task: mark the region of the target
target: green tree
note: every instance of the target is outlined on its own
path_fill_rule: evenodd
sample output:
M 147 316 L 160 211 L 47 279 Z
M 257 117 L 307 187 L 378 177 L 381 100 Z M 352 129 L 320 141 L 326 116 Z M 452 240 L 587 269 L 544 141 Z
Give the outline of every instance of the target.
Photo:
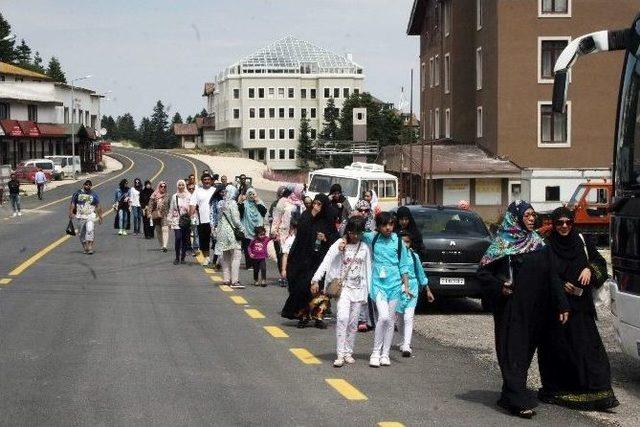
M 150 120 L 150 125 L 152 138 L 151 145 L 152 148 L 167 148 L 171 143 L 169 136 L 169 129 L 168 115 L 162 102 L 158 100 L 153 110 Z
M 25 67 L 29 67 L 31 64 L 31 49 L 26 43 L 24 39 L 21 39 L 21 43 L 15 48 L 16 60 L 19 65 Z
M 46 72 L 47 75 L 55 81 L 58 82 L 66 83 L 66 77 L 62 69 L 59 61 L 56 57 L 52 57 L 49 62 Z
M 32 63 L 32 70 L 40 73 L 45 75 L 46 71 L 42 64 L 43 64 L 43 60 L 38 51 L 36 51 L 34 55 Z
M 115 123 L 117 128 L 117 132 L 119 139 L 124 140 L 137 140 L 138 136 L 137 131 L 133 117 L 130 113 L 126 113 L 123 115 L 118 117 Z
M 189 115 L 190 116 L 187 116 L 185 123 L 190 124 L 194 122 L 194 118 L 193 117 Z
M 182 124 L 183 122 L 182 118 L 179 112 L 176 112 L 173 117 L 171 123 L 174 124 Z
M 195 117 L 208 117 L 208 113 L 206 109 L 204 108 L 203 108 L 200 113 L 196 114 Z
M 117 129 L 116 123 L 112 116 L 103 115 L 101 121 L 101 127 L 107 130 L 107 134 L 106 132 L 105 138 L 112 140 L 119 140 L 119 137 Z
M 11 27 L 8 21 L 3 17 L 2 13 L 0 13 L 0 62 L 13 62 L 16 56 L 15 51 L 15 40 L 1 40 L 11 34 Z
M 325 109 L 323 119 L 324 117 L 323 128 L 320 134 L 320 138 L 327 141 L 339 139 L 338 118 L 339 120 L 338 112 L 335 106 L 335 102 L 333 98 L 329 98 Z
M 299 136 L 298 143 L 299 141 L 298 150 L 298 166 L 302 169 L 307 170 L 310 168 L 310 164 L 315 161 L 316 156 L 313 150 L 313 142 L 310 136 L 310 120 L 303 116 L 300 121 Z
M 142 148 L 148 148 L 153 146 L 153 142 L 152 127 L 150 119 L 146 117 L 143 117 L 140 123 L 138 130 L 138 140 Z

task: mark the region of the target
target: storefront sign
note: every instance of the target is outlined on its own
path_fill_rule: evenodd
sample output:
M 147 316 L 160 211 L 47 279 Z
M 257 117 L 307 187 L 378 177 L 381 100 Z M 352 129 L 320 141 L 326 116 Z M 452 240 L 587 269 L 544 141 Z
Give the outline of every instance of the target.
M 443 205 L 456 205 L 459 200 L 469 200 L 470 196 L 470 184 L 469 179 L 443 179 Z
M 502 201 L 502 183 L 501 179 L 489 179 L 479 178 L 475 180 L 476 199 L 475 204 L 487 206 L 496 205 L 501 205 Z
M 4 131 L 6 136 L 19 137 L 24 135 L 22 130 L 17 120 L 2 120 L 0 123 Z
M 33 137 L 38 137 L 41 135 L 39 130 L 35 123 L 31 121 L 20 121 L 19 124 L 24 136 Z

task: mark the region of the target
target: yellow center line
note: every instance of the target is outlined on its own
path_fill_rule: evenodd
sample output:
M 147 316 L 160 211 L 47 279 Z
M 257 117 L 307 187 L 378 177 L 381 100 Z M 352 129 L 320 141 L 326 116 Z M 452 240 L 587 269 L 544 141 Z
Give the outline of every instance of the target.
M 207 274 L 216 274 L 217 272 L 216 270 L 208 268 L 204 268 L 204 272 Z
M 211 281 L 213 281 L 215 283 L 219 283 L 223 281 L 222 277 L 215 275 L 211 275 L 213 276 L 210 276 Z
M 401 422 L 387 421 L 382 421 L 384 422 L 380 422 L 376 425 L 379 427 L 405 427 L 404 424 L 400 423 Z
M 264 328 L 272 337 L 277 338 L 286 338 L 290 337 L 280 328 L 275 326 L 264 326 Z
M 363 401 L 369 399 L 365 395 L 347 381 L 343 379 L 326 379 L 325 381 L 332 387 L 337 391 L 344 397 L 349 400 Z
M 7 285 L 13 280 L 10 278 L 4 278 L 0 279 L 0 285 Z
M 259 310 L 255 309 L 245 309 L 246 314 L 253 319 L 264 319 L 265 317 Z
M 294 355 L 305 364 L 321 364 L 321 361 L 314 356 L 311 352 L 304 348 L 291 348 L 290 351 Z
M 248 304 L 248 302 L 245 298 L 241 296 L 234 295 L 229 298 L 236 304 L 241 305 Z
M 231 288 L 227 285 L 220 285 L 219 288 L 221 290 L 224 292 L 233 292 L 233 289 Z

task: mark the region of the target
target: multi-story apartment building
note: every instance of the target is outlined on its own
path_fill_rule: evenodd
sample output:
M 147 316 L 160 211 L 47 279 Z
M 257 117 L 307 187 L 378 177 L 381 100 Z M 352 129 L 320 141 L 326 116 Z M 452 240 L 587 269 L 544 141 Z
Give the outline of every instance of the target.
M 207 98 L 207 110 L 215 119 L 215 127 L 219 142 L 231 143 L 239 147 L 247 157 L 264 162 L 275 170 L 297 169 L 297 152 L 300 122 L 303 117 L 310 119 L 311 138 L 315 139 L 322 128 L 324 112 L 329 99 L 334 98 L 336 109 L 341 110 L 344 100 L 354 93 L 362 91 L 364 76 L 362 67 L 356 64 L 349 55 L 345 56 L 334 53 L 308 42 L 288 36 L 260 50 L 227 68 L 216 77 L 214 90 Z
M 521 179 L 510 179 L 509 193 L 530 199 L 538 209 L 548 209 L 568 200 L 577 184 L 587 178 L 608 177 L 612 159 L 611 143 L 614 131 L 616 92 L 609 89 L 618 85 L 621 54 L 602 55 L 585 60 L 574 68 L 567 114 L 554 114 L 551 110 L 554 63 L 561 51 L 572 38 L 597 30 L 627 26 L 638 11 L 638 0 L 518 0 L 415 0 L 407 33 L 420 36 L 420 85 L 422 137 L 426 141 L 448 139 L 455 142 L 474 143 L 496 156 L 512 161 L 523 170 Z

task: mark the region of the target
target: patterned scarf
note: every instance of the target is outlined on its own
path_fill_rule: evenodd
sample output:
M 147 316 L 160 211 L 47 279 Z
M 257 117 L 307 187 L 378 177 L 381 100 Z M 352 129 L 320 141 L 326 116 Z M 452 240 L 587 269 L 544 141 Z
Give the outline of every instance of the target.
M 263 218 L 258 210 L 255 200 L 250 200 L 249 196 L 252 195 L 257 198 L 256 192 L 253 188 L 249 188 L 246 194 L 247 198 L 244 202 L 244 214 L 242 220 L 242 222 L 245 228 L 247 237 L 252 239 L 255 235 L 255 228 L 263 225 Z

